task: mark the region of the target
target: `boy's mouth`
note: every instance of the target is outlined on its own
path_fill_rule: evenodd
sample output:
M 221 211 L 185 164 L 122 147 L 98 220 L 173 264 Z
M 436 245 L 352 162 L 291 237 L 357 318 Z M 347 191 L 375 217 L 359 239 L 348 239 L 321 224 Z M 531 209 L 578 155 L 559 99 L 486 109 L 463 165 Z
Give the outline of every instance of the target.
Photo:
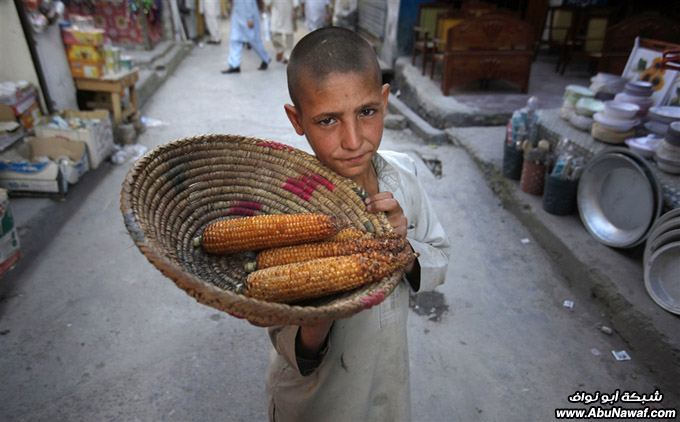
M 364 154 L 360 154 L 362 155 L 359 155 L 342 160 L 349 163 L 356 163 L 361 161 L 364 156 Z

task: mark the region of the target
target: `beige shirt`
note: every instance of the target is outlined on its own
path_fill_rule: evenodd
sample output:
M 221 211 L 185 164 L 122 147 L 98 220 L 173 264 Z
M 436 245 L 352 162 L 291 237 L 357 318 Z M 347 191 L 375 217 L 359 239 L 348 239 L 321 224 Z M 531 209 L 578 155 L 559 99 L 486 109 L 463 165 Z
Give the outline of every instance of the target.
M 319 367 L 308 376 L 300 375 L 295 356 L 295 340 L 299 327 L 295 326 L 270 327 L 269 332 L 274 348 L 271 354 L 267 377 L 267 392 L 269 403 L 269 419 L 275 421 L 395 421 L 410 420 L 410 389 L 408 348 L 406 327 L 408 307 L 408 282 L 404 279 L 380 305 L 363 311 L 349 318 L 335 321 L 330 331 L 327 351 Z M 421 268 L 421 291 L 431 290 L 444 282 L 448 264 L 450 245 L 443 228 L 439 222 L 417 177 L 415 163 L 407 154 L 382 151 L 373 158 L 379 180 L 379 191 L 391 191 L 404 211 L 409 223 L 407 238 L 419 256 L 418 261 Z

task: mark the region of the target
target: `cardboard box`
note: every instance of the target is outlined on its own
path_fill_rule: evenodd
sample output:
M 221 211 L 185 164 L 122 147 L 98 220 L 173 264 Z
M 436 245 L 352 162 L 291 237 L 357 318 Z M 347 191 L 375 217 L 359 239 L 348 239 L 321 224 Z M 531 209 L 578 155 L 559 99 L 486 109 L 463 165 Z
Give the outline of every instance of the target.
M 10 120 L 8 108 L 16 116 L 14 120 L 20 122 L 26 130 L 30 130 L 34 124 L 42 115 L 36 96 L 35 88 L 31 86 L 23 90 L 17 90 L 9 95 L 5 95 L 0 103 L 0 121 L 5 121 Z
M 23 127 L 18 123 L 11 106 L 4 104 L 0 104 L 0 152 L 10 146 L 23 137 L 25 133 Z
M 11 211 L 8 195 L 6 190 L 0 188 L 0 278 L 14 266 L 21 256 L 20 244 L 17 232 Z
M 33 103 L 30 107 L 23 112 L 19 117 L 19 120 L 24 128 L 28 130 L 32 129 L 34 125 L 38 122 L 42 115 L 41 111 L 37 103 Z
M 0 155 L 0 187 L 11 191 L 56 193 L 63 194 L 67 193 L 69 184 L 74 184 L 89 170 L 86 148 L 84 142 L 55 138 L 28 138 Z
M 35 94 L 35 87 L 28 83 L 20 83 L 7 82 L 0 84 L 0 103 L 12 106 L 19 103 L 28 97 Z
M 65 110 L 60 113 L 62 118 L 67 119 L 73 118 L 90 119 L 98 119 L 100 123 L 92 127 L 73 130 L 54 128 L 47 125 L 48 122 L 44 118 L 41 122 L 35 129 L 36 136 L 41 137 L 53 137 L 86 142 L 89 161 L 89 167 L 96 170 L 100 163 L 110 156 L 113 151 L 113 147 L 114 141 L 111 120 L 109 116 L 109 111 L 105 110 L 83 111 L 69 110 Z
M 78 60 L 69 60 L 70 64 L 71 73 L 73 77 L 78 78 L 84 78 L 97 79 L 101 78 L 106 75 L 106 64 L 104 61 L 98 62 L 90 62 Z
M 69 60 L 76 60 L 88 62 L 93 62 L 98 63 L 106 61 L 103 54 L 103 48 L 94 46 L 86 45 L 67 45 L 66 48 Z
M 10 146 L 17 141 L 23 137 L 25 133 L 23 128 L 20 124 L 15 121 L 0 121 L 0 151 L 1 151 Z
M 80 30 L 70 27 L 62 29 L 62 36 L 64 44 L 71 45 L 79 45 L 102 46 L 105 40 L 105 31 L 102 29 Z

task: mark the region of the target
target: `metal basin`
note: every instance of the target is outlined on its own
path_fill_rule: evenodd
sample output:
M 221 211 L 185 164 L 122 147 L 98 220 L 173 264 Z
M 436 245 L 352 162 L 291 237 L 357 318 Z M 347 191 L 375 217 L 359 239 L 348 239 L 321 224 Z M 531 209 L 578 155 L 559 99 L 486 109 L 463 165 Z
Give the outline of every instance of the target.
M 577 195 L 579 214 L 588 232 L 602 243 L 612 247 L 627 248 L 635 246 L 644 240 L 658 212 L 656 187 L 652 183 L 647 173 L 633 157 L 617 151 L 604 151 L 593 158 L 586 167 L 580 181 Z

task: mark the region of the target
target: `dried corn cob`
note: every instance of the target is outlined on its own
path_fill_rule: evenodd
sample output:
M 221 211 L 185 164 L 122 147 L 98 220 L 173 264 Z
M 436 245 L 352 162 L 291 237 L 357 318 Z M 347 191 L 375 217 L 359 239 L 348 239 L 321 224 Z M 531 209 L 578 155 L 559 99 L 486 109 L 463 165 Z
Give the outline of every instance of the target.
M 397 236 L 397 237 L 365 239 L 358 239 L 343 241 L 326 241 L 302 244 L 298 245 L 267 249 L 258 253 L 256 257 L 256 269 L 262 269 L 274 266 L 300 262 L 318 258 L 347 255 L 383 250 L 394 252 L 401 252 L 406 246 L 406 240 Z
M 206 252 L 217 254 L 228 254 L 245 251 L 254 251 L 269 248 L 315 241 L 326 239 L 337 233 L 341 228 L 341 221 L 333 216 L 310 213 L 302 214 L 281 214 L 263 215 L 216 221 L 208 225 L 200 238 L 193 239 L 195 246 L 201 245 Z
M 366 254 L 358 254 L 320 258 L 308 261 L 272 267 L 256 271 L 248 275 L 245 287 L 245 294 L 250 297 L 268 301 L 285 303 L 320 297 L 353 289 L 365 284 L 382 279 L 395 271 L 404 267 L 418 255 L 411 252 L 396 253 L 379 251 Z
M 338 232 L 337 234 L 328 239 L 328 241 L 335 241 L 340 242 L 348 240 L 359 239 L 366 239 L 374 237 L 372 233 L 352 227 L 346 227 Z

